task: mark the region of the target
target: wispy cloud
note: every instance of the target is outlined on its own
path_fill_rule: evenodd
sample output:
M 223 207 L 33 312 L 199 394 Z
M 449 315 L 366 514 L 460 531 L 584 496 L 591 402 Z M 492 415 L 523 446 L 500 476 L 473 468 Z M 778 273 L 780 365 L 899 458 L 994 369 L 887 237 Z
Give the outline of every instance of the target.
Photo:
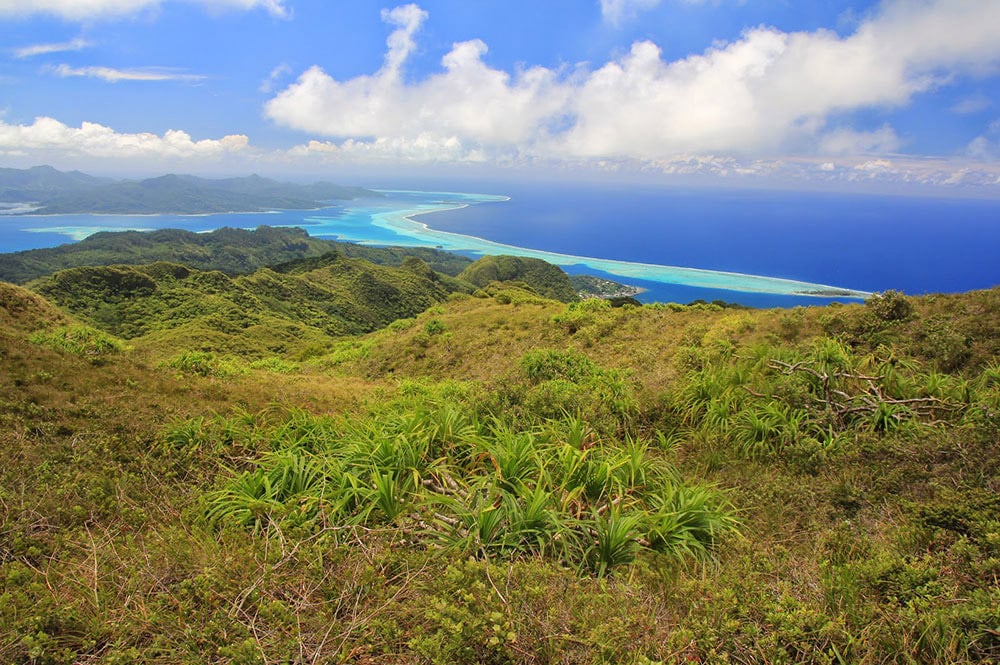
M 82 38 L 78 38 L 65 42 L 42 44 L 21 47 L 14 50 L 14 54 L 16 58 L 22 59 L 54 53 L 77 51 L 90 47 L 93 44 Z
M 49 14 L 63 19 L 76 21 L 112 18 L 133 15 L 144 10 L 154 10 L 171 0 L 0 0 L 0 16 L 27 16 L 37 14 Z M 275 17 L 285 18 L 291 15 L 285 4 L 285 0 L 191 0 L 211 11 L 264 9 Z
M 706 154 L 680 154 L 662 159 L 640 160 L 609 160 L 522 158 L 499 161 L 492 155 L 463 147 L 459 142 L 437 142 L 426 136 L 424 140 L 380 139 L 365 141 L 351 139 L 338 143 L 314 140 L 270 156 L 274 160 L 305 166 L 312 172 L 321 167 L 355 167 L 360 164 L 397 164 L 401 162 L 444 164 L 458 162 L 467 164 L 489 162 L 499 166 L 522 167 L 555 166 L 568 171 L 578 169 L 587 171 L 632 172 L 638 175 L 654 173 L 695 178 L 723 179 L 741 183 L 774 183 L 805 182 L 836 187 L 861 184 L 895 187 L 926 186 L 972 190 L 1000 186 L 1000 150 L 995 142 L 987 145 L 985 137 L 970 147 L 968 157 L 926 158 L 895 155 L 889 157 L 855 156 L 786 156 L 765 159 Z M 991 151 L 989 155 L 976 154 L 974 149 Z
M 643 11 L 654 8 L 659 5 L 661 0 L 600 0 L 602 15 L 605 20 L 613 24 L 618 24 L 627 19 L 633 18 Z
M 967 154 L 971 157 L 982 161 L 995 162 L 1000 161 L 1000 120 L 994 120 L 987 128 L 985 133 L 977 137 L 970 142 L 966 149 Z
M 954 113 L 963 114 L 972 114 L 981 112 L 993 106 L 990 98 L 980 93 L 964 98 L 949 109 Z
M 900 147 L 902 142 L 890 126 L 885 125 L 877 130 L 867 132 L 850 129 L 838 129 L 827 132 L 819 142 L 819 153 L 834 155 L 861 155 L 895 153 Z
M 259 91 L 265 93 L 269 93 L 273 91 L 274 87 L 278 80 L 292 72 L 292 68 L 287 63 L 282 63 L 274 68 L 267 77 L 261 83 L 259 87 Z
M 200 81 L 208 78 L 203 75 L 181 73 L 164 68 L 139 68 L 121 69 L 99 66 L 91 66 L 75 68 L 65 64 L 61 64 L 50 69 L 60 77 L 90 77 L 97 78 L 114 83 L 121 81 Z

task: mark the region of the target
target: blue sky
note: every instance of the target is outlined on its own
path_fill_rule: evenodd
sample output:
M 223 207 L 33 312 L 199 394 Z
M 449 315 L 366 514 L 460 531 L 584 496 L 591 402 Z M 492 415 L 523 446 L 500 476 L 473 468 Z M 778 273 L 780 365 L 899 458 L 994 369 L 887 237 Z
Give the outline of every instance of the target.
M 258 173 L 372 179 L 382 174 L 430 173 L 442 176 L 552 177 L 616 177 L 753 186 L 868 188 L 1000 195 L 1000 0 L 541 0 L 426 0 L 412 5 L 362 0 L 0 0 L 0 165 L 24 167 L 39 163 L 121 175 L 182 171 L 209 174 Z

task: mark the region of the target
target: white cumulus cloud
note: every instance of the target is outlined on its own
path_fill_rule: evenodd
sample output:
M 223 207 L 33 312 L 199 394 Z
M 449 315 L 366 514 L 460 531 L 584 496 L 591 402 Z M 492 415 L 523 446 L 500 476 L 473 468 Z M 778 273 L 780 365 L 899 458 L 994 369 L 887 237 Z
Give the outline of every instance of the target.
M 590 70 L 572 67 L 560 70 L 527 65 L 510 73 L 487 64 L 488 46 L 477 38 L 455 44 L 442 61 L 440 71 L 413 82 L 402 75 L 427 12 L 412 4 L 383 12 L 383 19 L 393 26 L 383 66 L 372 74 L 339 81 L 315 64 L 265 104 L 265 113 L 278 124 L 322 136 L 360 141 L 368 145 L 409 145 L 419 141 L 463 146 L 452 154 L 607 160 L 670 160 L 683 155 L 876 154 L 896 151 L 901 143 L 890 126 L 867 131 L 832 121 L 856 109 L 901 107 L 921 93 L 946 84 L 950 76 L 979 73 L 1000 63 L 1000 0 L 887 0 L 849 36 L 823 30 L 790 33 L 767 27 L 750 28 L 738 39 L 677 60 L 665 60 L 658 45 L 650 41 L 636 41 L 628 52 Z M 605 12 L 634 11 L 643 3 L 604 0 Z
M 882 13 L 860 25 L 855 33 L 844 38 L 830 31 L 785 33 L 772 28 L 749 29 L 739 40 L 680 60 L 664 62 L 656 45 L 650 42 L 635 43 L 630 53 L 594 72 L 575 95 L 577 123 L 567 137 L 566 148 L 578 154 L 620 153 L 646 156 L 686 150 L 748 152 L 799 149 L 804 145 L 813 146 L 831 116 L 856 109 L 905 105 L 915 95 L 941 84 L 943 75 L 977 68 L 1000 59 L 1000 3 L 962 0 L 912 1 L 900 0 L 883 5 Z
M 415 46 L 414 36 L 427 14 L 414 5 L 407 5 L 382 14 L 386 21 L 398 27 L 388 38 L 388 49 L 383 66 L 377 73 L 341 82 L 332 78 L 317 65 L 308 69 L 291 85 L 268 102 L 265 109 L 268 116 L 283 125 L 328 136 L 415 140 L 429 137 L 438 142 L 455 139 L 490 146 L 502 146 L 535 140 L 547 122 L 565 107 L 571 88 L 559 82 L 557 73 L 540 66 L 511 74 L 489 67 L 483 60 L 488 46 L 478 39 L 457 43 L 442 61 L 444 71 L 415 84 L 404 82 L 403 65 Z
M 215 158 L 245 150 L 250 142 L 245 135 L 228 135 L 218 139 L 193 140 L 189 134 L 180 130 L 168 130 L 162 135 L 150 133 L 120 133 L 108 127 L 93 122 L 83 122 L 80 127 L 70 127 L 50 117 L 38 117 L 29 125 L 9 124 L 0 120 L 0 153 L 17 154 L 40 153 L 53 150 L 61 155 L 79 155 L 95 157 L 136 158 L 168 158 L 172 159 Z
M 27 16 L 35 14 L 50 14 L 66 20 L 75 21 L 110 18 L 130 15 L 141 11 L 159 8 L 166 0 L 0 0 L 0 16 Z M 278 17 L 286 17 L 289 13 L 283 0 L 185 0 L 200 5 L 211 11 L 228 10 L 249 10 L 261 8 Z

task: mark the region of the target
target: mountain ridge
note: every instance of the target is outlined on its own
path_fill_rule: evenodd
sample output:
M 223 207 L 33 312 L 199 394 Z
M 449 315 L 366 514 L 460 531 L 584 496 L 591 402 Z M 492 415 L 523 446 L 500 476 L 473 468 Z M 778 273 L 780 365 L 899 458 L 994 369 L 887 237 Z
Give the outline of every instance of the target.
M 138 264 L 160 261 L 181 263 L 193 268 L 221 271 L 233 275 L 250 272 L 266 266 L 277 266 L 311 258 L 317 258 L 329 252 L 370 260 L 377 264 L 400 265 L 409 255 L 421 258 L 438 271 L 455 276 L 473 261 L 458 255 L 430 248 L 379 248 L 310 237 L 302 228 L 260 226 L 251 230 L 224 227 L 203 234 L 179 229 L 162 229 L 150 231 L 105 231 L 96 233 L 80 241 L 51 248 L 43 248 L 0 254 L 0 280 L 24 283 L 66 268 L 121 264 Z
M 265 267 L 248 274 L 230 277 L 218 271 L 192 269 L 177 263 L 157 262 L 141 265 L 122 265 L 70 268 L 33 281 L 25 286 L 53 302 L 82 321 L 112 335 L 131 341 L 156 333 L 161 345 L 172 338 L 175 345 L 193 337 L 211 339 L 233 352 L 263 355 L 319 343 L 330 343 L 334 337 L 364 333 L 385 326 L 400 318 L 413 317 L 457 291 L 469 292 L 473 288 L 456 280 L 444 281 L 420 261 L 420 268 L 379 266 L 365 260 L 337 256 L 325 266 L 298 274 L 281 274 Z M 263 328 L 281 332 L 276 335 L 261 335 Z
M 211 179 L 191 175 L 169 174 L 138 180 L 120 180 L 93 177 L 78 171 L 63 172 L 48 166 L 38 166 L 28 169 L 0 169 L 0 200 L 12 203 L 34 203 L 38 206 L 26 214 L 199 214 L 231 212 L 257 212 L 279 209 L 317 209 L 329 206 L 331 201 L 367 197 L 382 197 L 379 193 L 359 187 L 344 186 L 326 182 L 316 182 L 306 185 L 282 182 L 257 175 L 233 178 Z

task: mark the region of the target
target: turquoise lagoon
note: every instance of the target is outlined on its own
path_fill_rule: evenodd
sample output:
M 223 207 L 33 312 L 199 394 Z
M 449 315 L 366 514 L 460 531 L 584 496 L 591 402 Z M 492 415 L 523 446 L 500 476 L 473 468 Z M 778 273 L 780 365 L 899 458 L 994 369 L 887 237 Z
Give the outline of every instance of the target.
M 78 241 L 98 231 L 143 230 L 179 228 L 203 233 L 221 227 L 255 228 L 261 225 L 305 228 L 312 236 L 370 245 L 391 245 L 438 248 L 470 255 L 508 254 L 542 259 L 565 268 L 568 272 L 597 274 L 647 289 L 641 300 L 719 298 L 750 304 L 801 304 L 833 297 L 840 300 L 864 298 L 868 293 L 862 290 L 783 277 L 685 267 L 601 257 L 596 250 L 589 256 L 519 246 L 459 232 L 433 229 L 434 213 L 450 212 L 451 227 L 459 226 L 464 207 L 497 207 L 492 213 L 502 216 L 508 197 L 499 195 L 399 190 L 383 190 L 384 198 L 360 199 L 317 210 L 218 214 L 195 216 L 167 215 L 56 215 L 52 216 L 0 215 L 0 250 L 10 251 L 58 245 L 67 241 Z M 753 293 L 773 298 L 752 298 Z

